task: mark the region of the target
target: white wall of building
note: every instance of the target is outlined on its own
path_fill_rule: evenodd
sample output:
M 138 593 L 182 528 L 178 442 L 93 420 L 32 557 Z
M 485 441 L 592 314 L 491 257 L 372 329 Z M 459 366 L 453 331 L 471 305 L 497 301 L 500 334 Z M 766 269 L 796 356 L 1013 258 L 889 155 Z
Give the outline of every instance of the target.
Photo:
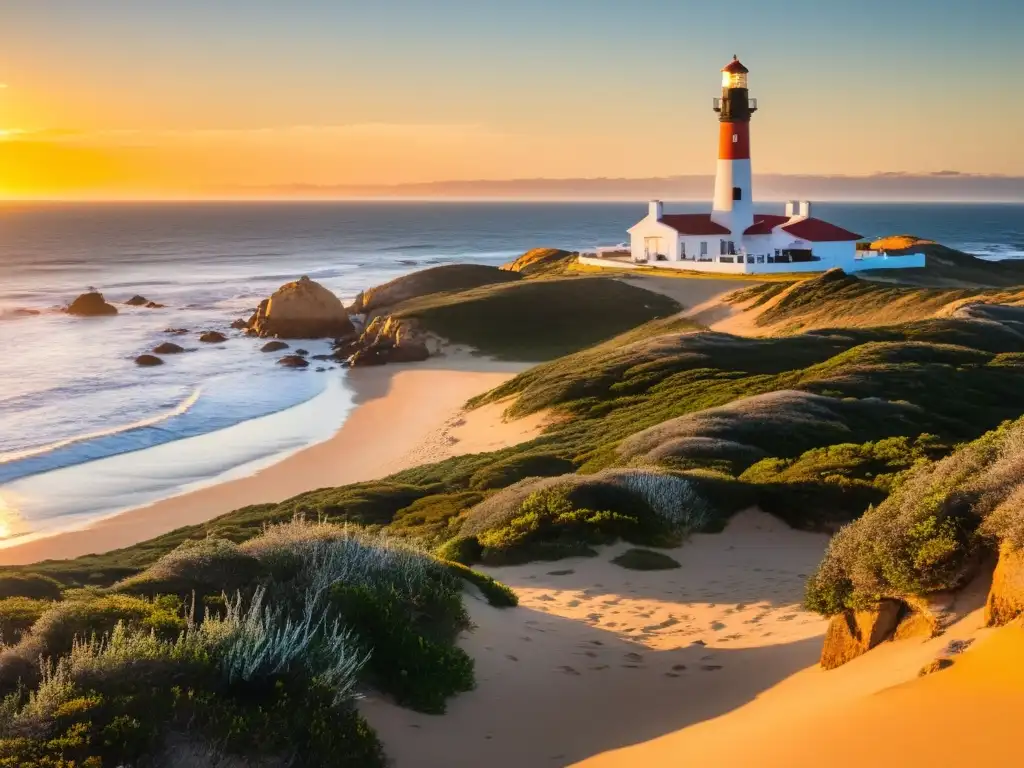
M 654 267 L 706 273 L 755 275 L 760 274 L 787 274 L 820 273 L 837 266 L 845 270 L 848 274 L 867 270 L 921 268 L 925 266 L 926 258 L 923 253 L 898 256 L 880 256 L 851 259 L 843 264 L 828 264 L 823 261 L 784 263 L 734 263 L 703 261 L 650 262 L 649 266 Z M 630 262 L 581 256 L 577 258 L 581 264 L 606 268 L 633 269 L 643 270 L 648 266 Z
M 664 255 L 668 261 L 677 261 L 679 253 L 679 237 L 676 230 L 661 222 L 650 214 L 628 230 L 630 237 L 630 250 L 633 261 L 642 263 L 646 261 L 655 262 L 655 254 Z

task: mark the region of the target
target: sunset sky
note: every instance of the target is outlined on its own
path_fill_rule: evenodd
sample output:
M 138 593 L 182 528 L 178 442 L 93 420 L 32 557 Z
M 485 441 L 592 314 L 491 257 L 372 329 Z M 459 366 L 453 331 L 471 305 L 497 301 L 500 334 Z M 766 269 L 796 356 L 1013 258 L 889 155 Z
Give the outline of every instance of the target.
M 710 102 L 720 86 L 718 71 L 736 52 L 751 70 L 751 93 L 761 101 L 752 129 L 755 170 L 764 173 L 842 174 L 957 172 L 1024 175 L 1024 107 L 1019 74 L 1024 66 L 1024 3 L 1014 0 L 706 0 L 417 0 L 0 0 L 0 197 L 130 197 L 205 196 L 222 189 L 292 185 L 388 184 L 461 179 L 644 177 L 713 173 L 717 130 Z

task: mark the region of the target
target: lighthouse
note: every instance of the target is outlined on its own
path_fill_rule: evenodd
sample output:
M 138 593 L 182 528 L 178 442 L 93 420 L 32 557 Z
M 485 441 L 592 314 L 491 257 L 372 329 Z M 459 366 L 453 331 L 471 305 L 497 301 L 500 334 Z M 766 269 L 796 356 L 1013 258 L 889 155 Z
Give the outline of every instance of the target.
M 754 224 L 750 143 L 750 120 L 757 107 L 756 99 L 749 99 L 748 84 L 748 69 L 734 56 L 732 61 L 722 69 L 722 97 L 714 99 L 714 109 L 719 115 L 719 143 L 712 220 L 729 230 L 738 242 L 749 227 Z
M 714 109 L 719 117 L 719 143 L 713 202 L 710 212 L 670 212 L 660 200 L 650 200 L 647 215 L 629 229 L 628 268 L 656 267 L 707 273 L 740 274 L 767 274 L 821 272 L 837 267 L 849 272 L 893 268 L 924 267 L 924 254 L 894 256 L 857 246 L 860 235 L 811 215 L 810 201 L 788 202 L 783 211 L 772 213 L 754 210 L 750 145 L 750 120 L 758 105 L 748 94 L 748 70 L 735 56 L 722 70 L 722 96 L 714 99 Z M 581 263 L 599 266 L 609 263 L 602 254 L 623 252 L 624 245 L 596 248 L 596 259 L 580 254 Z

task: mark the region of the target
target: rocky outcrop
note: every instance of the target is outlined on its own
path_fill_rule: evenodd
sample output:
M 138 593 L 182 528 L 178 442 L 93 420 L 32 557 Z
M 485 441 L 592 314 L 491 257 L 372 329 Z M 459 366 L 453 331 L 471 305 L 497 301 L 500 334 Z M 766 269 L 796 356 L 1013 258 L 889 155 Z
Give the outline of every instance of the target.
M 101 316 L 114 315 L 118 314 L 118 310 L 114 306 L 107 303 L 101 293 L 95 291 L 91 291 L 83 294 L 76 298 L 65 310 L 69 314 L 79 316 Z
M 268 300 L 262 301 L 248 323 L 250 332 L 262 337 L 297 338 L 338 338 L 355 334 L 355 330 L 341 301 L 325 287 L 304 276 L 300 280 L 284 284 Z
M 189 329 L 181 328 L 166 328 L 162 333 L 173 335 L 185 335 L 190 333 Z
M 150 301 L 145 304 L 145 308 L 154 309 L 165 308 L 165 305 L 157 302 Z
M 179 354 L 185 352 L 184 348 L 171 342 L 163 342 L 154 348 L 152 352 L 157 355 L 164 354 Z
M 245 319 L 239 319 L 233 320 L 229 327 L 236 330 L 246 330 L 249 326 L 249 322 Z
M 413 322 L 395 317 L 377 317 L 366 329 L 358 341 L 356 350 L 348 359 L 349 364 L 354 367 L 368 366 L 402 362 L 418 362 L 429 358 L 428 339 L 420 333 Z
M 206 343 L 218 343 L 226 341 L 227 337 L 222 333 L 215 331 L 205 331 L 199 337 L 199 341 Z
M 1011 621 L 1024 612 L 1024 549 L 1014 549 L 1005 541 L 1000 548 L 999 557 L 993 576 L 985 607 L 984 619 L 986 626 L 1001 626 Z
M 268 353 L 288 349 L 289 345 L 283 341 L 269 341 L 261 347 L 261 352 Z
M 135 358 L 135 363 L 140 366 L 146 367 L 150 367 L 162 365 L 164 362 L 161 358 L 148 354 L 144 354 Z
M 297 355 L 286 355 L 277 360 L 277 364 L 287 367 L 294 368 L 304 368 L 308 367 L 309 363 L 305 358 Z
M 822 667 L 827 670 L 836 668 L 865 653 L 893 636 L 901 616 L 902 604 L 894 600 L 883 600 L 875 609 L 857 611 L 847 610 L 832 617 L 828 627 L 820 661 Z
M 123 303 L 129 306 L 144 306 L 150 301 L 144 297 L 140 295 L 136 295 Z

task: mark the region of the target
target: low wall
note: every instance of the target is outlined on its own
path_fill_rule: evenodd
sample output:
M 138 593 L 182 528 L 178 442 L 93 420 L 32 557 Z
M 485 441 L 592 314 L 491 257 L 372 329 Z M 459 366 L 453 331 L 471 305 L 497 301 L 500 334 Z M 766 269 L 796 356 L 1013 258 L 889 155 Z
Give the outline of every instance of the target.
M 742 263 L 683 261 L 660 261 L 650 264 L 637 264 L 633 262 L 578 256 L 579 263 L 591 266 L 606 268 L 635 270 L 650 267 L 693 272 L 727 274 L 776 274 L 819 273 L 835 267 L 839 267 L 850 273 L 866 270 L 887 269 L 921 268 L 925 266 L 925 254 L 913 254 L 904 256 L 881 256 L 855 260 L 841 264 L 822 261 L 783 263 Z

